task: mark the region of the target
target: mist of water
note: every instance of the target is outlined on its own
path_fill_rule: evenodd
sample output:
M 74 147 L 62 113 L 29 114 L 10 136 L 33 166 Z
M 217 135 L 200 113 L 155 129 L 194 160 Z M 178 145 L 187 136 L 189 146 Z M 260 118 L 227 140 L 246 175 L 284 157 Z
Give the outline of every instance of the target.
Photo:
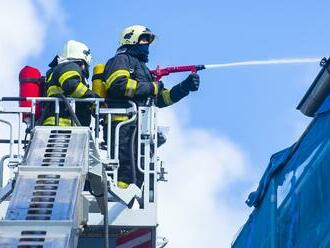
M 206 69 L 221 68 L 230 67 L 245 66 L 264 65 L 286 64 L 297 64 L 314 63 L 319 62 L 322 60 L 319 58 L 290 58 L 286 59 L 276 59 L 262 60 L 246 61 L 229 63 L 217 64 L 204 65 Z

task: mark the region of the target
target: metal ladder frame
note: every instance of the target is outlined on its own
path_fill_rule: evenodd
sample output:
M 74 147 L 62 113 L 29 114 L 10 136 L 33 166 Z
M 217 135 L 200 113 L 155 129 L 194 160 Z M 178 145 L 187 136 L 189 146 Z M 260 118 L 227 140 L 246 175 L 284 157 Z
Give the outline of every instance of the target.
M 138 110 L 133 102 L 131 109 L 108 109 L 100 108 L 100 103 L 105 99 L 69 99 L 70 103 L 74 106 L 75 101 L 83 101 L 88 102 L 95 101 L 96 106 L 95 119 L 95 130 L 94 137 L 90 136 L 89 167 L 89 173 L 102 168 L 98 172 L 102 175 L 102 170 L 104 166 L 118 163 L 119 167 L 118 151 L 116 156 L 113 160 L 110 157 L 104 158 L 100 155 L 98 146 L 99 134 L 99 119 L 100 114 L 107 114 L 110 121 L 111 119 L 111 114 L 124 113 L 133 115 L 128 122 L 123 122 L 121 126 L 127 123 L 133 121 L 138 117 L 138 155 L 137 166 L 140 171 L 144 173 L 144 183 L 142 188 L 143 194 L 142 196 L 136 188 L 127 191 L 134 191 L 134 197 L 143 198 L 142 207 L 135 209 L 129 209 L 126 205 L 121 202 L 108 202 L 109 227 L 113 228 L 134 227 L 153 227 L 154 237 L 154 242 L 156 245 L 156 239 L 155 232 L 157 224 L 156 218 L 157 208 L 157 174 L 159 170 L 160 164 L 157 157 L 157 110 L 155 106 L 139 107 Z M 36 103 L 40 101 L 55 101 L 55 112 L 58 116 L 59 110 L 59 104 L 60 100 L 57 98 L 50 98 L 29 98 L 32 102 L 31 108 L 4 108 L 0 105 L 0 113 L 18 113 L 20 120 L 23 113 L 35 113 Z M 119 130 L 120 126 L 117 126 L 115 133 L 117 139 L 116 150 L 119 146 Z M 91 222 L 90 225 L 100 225 L 100 222 Z M 117 188 L 115 182 L 112 186 L 112 192 Z M 20 138 L 17 144 L 21 145 Z M 145 154 L 152 154 L 150 157 Z M 19 134 L 21 130 L 20 122 Z M 111 154 L 107 150 L 107 155 Z M 114 166 L 118 172 L 118 167 Z M 34 125 L 32 117 L 32 126 Z M 118 177 L 115 177 L 114 183 Z M 11 140 L 10 145 L 13 145 Z M 20 148 L 18 150 L 20 154 Z

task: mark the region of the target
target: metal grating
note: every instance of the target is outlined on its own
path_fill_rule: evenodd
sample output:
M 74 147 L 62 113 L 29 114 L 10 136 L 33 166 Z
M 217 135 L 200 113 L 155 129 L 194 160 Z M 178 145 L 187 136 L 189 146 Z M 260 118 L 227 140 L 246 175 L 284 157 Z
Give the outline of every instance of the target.
M 34 188 L 28 211 L 27 210 L 26 220 L 51 220 L 52 211 L 54 206 L 55 199 L 57 192 L 58 186 L 60 179 L 60 175 L 48 174 L 37 175 L 37 179 Z
M 0 247 L 39 248 L 64 248 L 75 247 L 78 233 L 75 231 L 86 216 L 85 211 L 83 217 L 80 210 L 83 203 L 80 196 L 88 167 L 88 153 L 93 151 L 89 149 L 88 143 L 90 134 L 88 128 L 72 127 L 67 128 L 57 127 L 55 131 L 52 127 L 36 127 L 31 142 L 30 147 L 19 170 L 13 194 L 8 206 L 5 219 L 0 221 Z
M 47 231 L 33 231 L 30 230 L 26 231 L 22 231 L 20 236 L 18 245 L 16 246 L 19 248 L 43 248 L 46 236 Z
M 47 144 L 45 152 L 43 158 L 41 166 L 64 166 L 65 160 L 68 150 L 69 145 L 71 138 L 71 130 L 52 130 L 50 133 Z

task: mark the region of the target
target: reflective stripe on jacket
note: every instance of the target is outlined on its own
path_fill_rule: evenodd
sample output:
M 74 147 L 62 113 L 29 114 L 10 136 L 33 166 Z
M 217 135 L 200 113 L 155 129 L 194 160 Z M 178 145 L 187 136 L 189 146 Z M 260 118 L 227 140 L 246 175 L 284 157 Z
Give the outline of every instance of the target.
M 163 89 L 160 93 L 158 87 L 158 86 L 146 65 L 135 57 L 125 53 L 118 53 L 107 62 L 103 76 L 106 88 L 107 98 L 119 100 L 133 100 L 139 105 L 144 105 L 149 96 L 157 96 L 155 104 L 159 107 L 165 107 L 177 102 L 190 93 L 183 89 L 179 83 L 171 89 Z
M 79 98 L 94 97 L 95 94 L 90 90 L 87 86 L 80 67 L 74 62 L 68 62 L 59 64 L 53 68 L 51 72 L 47 73 L 46 84 L 46 93 L 48 97 L 54 97 L 59 94 L 62 94 L 67 97 Z M 76 114 L 82 125 L 87 126 L 90 124 L 91 116 L 89 107 L 90 103 L 76 103 Z M 46 104 L 45 111 L 45 115 L 43 125 L 49 117 L 54 118 L 55 113 L 54 102 L 50 102 Z M 70 116 L 69 112 L 62 101 L 60 104 L 60 111 L 59 115 L 62 119 L 66 119 L 70 120 Z

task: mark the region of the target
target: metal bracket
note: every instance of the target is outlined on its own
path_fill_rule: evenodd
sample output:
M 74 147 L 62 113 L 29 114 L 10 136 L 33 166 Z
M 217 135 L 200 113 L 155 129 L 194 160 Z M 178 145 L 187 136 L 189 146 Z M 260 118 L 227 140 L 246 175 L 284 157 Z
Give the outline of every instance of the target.
M 158 177 L 157 181 L 167 182 L 168 181 L 165 177 L 166 173 L 167 175 L 168 173 L 165 169 L 163 165 L 164 163 L 162 160 L 160 163 L 160 171 L 158 172 L 157 173 L 159 177 Z
M 10 168 L 14 168 L 21 164 L 22 160 L 22 158 L 9 158 L 8 161 L 8 167 Z

